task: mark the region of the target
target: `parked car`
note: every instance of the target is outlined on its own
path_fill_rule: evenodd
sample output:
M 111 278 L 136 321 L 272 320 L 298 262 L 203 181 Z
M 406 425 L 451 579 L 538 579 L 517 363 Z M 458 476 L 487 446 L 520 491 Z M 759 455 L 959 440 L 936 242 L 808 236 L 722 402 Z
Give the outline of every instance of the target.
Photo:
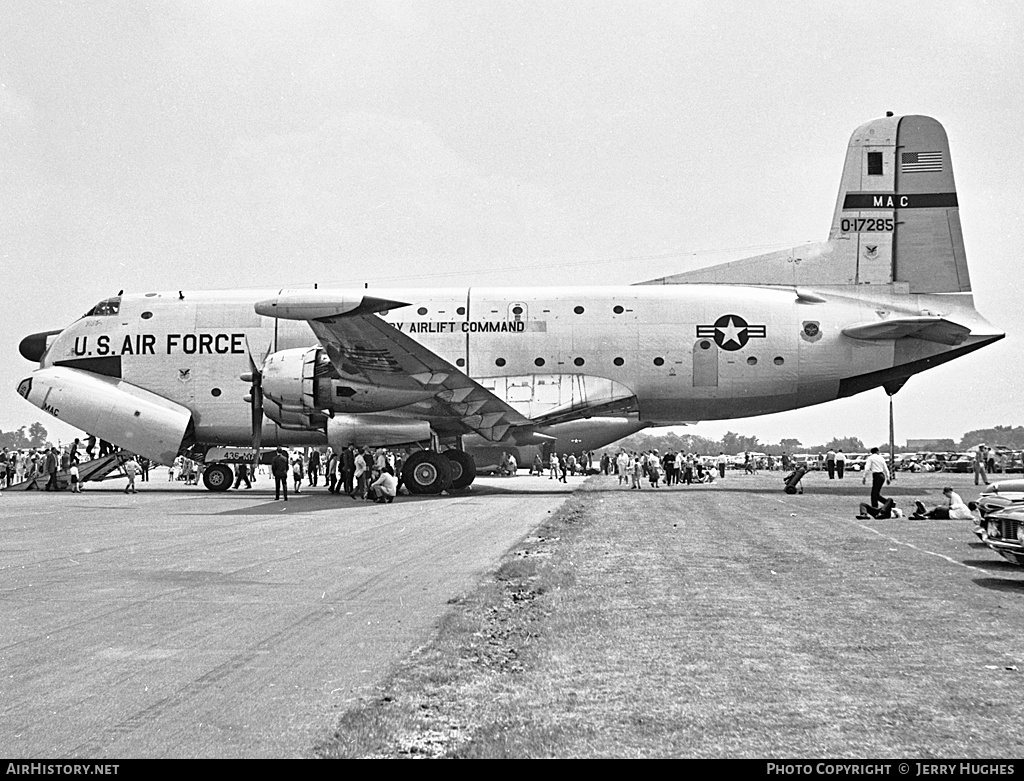
M 863 471 L 867 457 L 867 454 L 861 453 L 852 453 L 846 455 L 846 461 L 845 470 L 853 472 L 858 472 Z
M 801 466 L 807 469 L 816 468 L 817 458 L 814 454 L 795 454 L 791 456 L 791 465 L 794 469 Z
M 955 458 L 951 460 L 947 459 L 945 463 L 945 471 L 959 473 L 973 473 L 975 457 L 973 453 L 958 453 Z
M 1004 473 L 1020 473 L 1024 472 L 1024 452 L 1020 451 L 1010 451 L 1005 454 L 1003 462 L 1003 467 Z
M 985 541 L 986 526 L 989 515 L 993 516 L 1005 510 L 1024 510 L 1024 478 L 1014 480 L 1003 480 L 994 482 L 987 486 L 978 498 L 978 509 L 981 516 L 981 522 L 975 532 L 981 539 Z M 1002 538 L 1001 527 L 999 533 Z
M 984 531 L 982 538 L 987 546 L 1007 560 L 1019 566 L 1024 566 L 1024 504 L 1016 503 L 988 515 L 982 524 Z

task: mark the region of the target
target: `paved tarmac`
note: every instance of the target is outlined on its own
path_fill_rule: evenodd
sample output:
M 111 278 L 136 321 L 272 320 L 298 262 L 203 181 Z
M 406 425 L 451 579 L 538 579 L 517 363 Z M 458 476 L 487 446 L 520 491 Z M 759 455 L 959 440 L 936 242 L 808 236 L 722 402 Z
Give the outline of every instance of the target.
M 561 504 L 583 479 L 563 485 L 545 478 L 480 478 L 471 491 L 449 497 L 401 498 L 392 505 L 360 503 L 313 488 L 278 503 L 264 486 L 219 494 L 167 482 L 162 469 L 133 496 L 121 492 L 122 481 L 88 486 L 83 494 L 22 492 L 0 494 L 0 671 L 0 721 L 4 755 L 29 758 L 244 757 L 303 757 L 333 727 L 337 715 L 359 697 L 369 696 L 392 667 L 428 639 L 451 600 L 470 590 L 507 550 Z

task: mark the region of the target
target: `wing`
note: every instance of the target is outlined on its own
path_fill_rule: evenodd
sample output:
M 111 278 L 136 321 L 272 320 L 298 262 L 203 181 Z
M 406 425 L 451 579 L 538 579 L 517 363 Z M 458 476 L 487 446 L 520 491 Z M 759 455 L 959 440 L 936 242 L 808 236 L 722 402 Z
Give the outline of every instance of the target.
M 459 435 L 475 432 L 491 442 L 501 440 L 511 427 L 532 425 L 532 421 L 480 385 L 463 372 L 379 317 L 378 312 L 403 307 L 409 304 L 365 295 L 360 292 L 312 291 L 284 295 L 256 303 L 255 309 L 260 315 L 307 321 L 342 378 L 390 391 L 408 392 L 416 400 L 400 410 L 428 422 L 440 435 Z

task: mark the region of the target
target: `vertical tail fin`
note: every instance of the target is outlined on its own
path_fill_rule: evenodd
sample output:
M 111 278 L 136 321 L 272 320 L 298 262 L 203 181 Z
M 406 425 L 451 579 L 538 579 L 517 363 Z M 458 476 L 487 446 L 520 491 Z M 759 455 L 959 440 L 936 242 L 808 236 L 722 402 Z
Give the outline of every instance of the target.
M 854 284 L 904 283 L 910 293 L 970 292 L 970 283 L 958 212 L 958 204 L 947 137 L 941 124 L 928 116 L 907 116 L 876 119 L 861 126 L 851 137 L 829 239 L 836 249 L 834 260 L 853 267 Z
M 967 292 L 971 291 L 947 136 L 941 124 L 928 116 L 910 116 L 877 118 L 857 128 L 850 140 L 828 241 L 750 258 L 651 281 L 655 283 L 701 283 L 832 286 L 887 285 L 897 292 L 922 293 Z

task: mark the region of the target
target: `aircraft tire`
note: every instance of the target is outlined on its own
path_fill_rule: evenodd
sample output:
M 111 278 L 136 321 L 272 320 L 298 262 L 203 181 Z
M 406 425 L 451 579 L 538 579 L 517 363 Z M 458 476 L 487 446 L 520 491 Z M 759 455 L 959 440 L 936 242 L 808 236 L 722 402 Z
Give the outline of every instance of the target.
M 475 461 L 471 455 L 462 451 L 451 449 L 444 452 L 443 455 L 451 462 L 452 474 L 451 489 L 461 489 L 469 486 L 475 480 L 476 474 L 476 468 Z
M 214 464 L 207 467 L 203 474 L 203 482 L 205 487 L 211 491 L 227 491 L 231 486 L 234 479 L 234 474 L 230 466 L 223 464 Z
M 442 454 L 428 450 L 422 450 L 411 455 L 406 461 L 402 471 L 403 483 L 411 494 L 418 495 L 438 494 L 452 485 L 452 472 L 451 461 Z

